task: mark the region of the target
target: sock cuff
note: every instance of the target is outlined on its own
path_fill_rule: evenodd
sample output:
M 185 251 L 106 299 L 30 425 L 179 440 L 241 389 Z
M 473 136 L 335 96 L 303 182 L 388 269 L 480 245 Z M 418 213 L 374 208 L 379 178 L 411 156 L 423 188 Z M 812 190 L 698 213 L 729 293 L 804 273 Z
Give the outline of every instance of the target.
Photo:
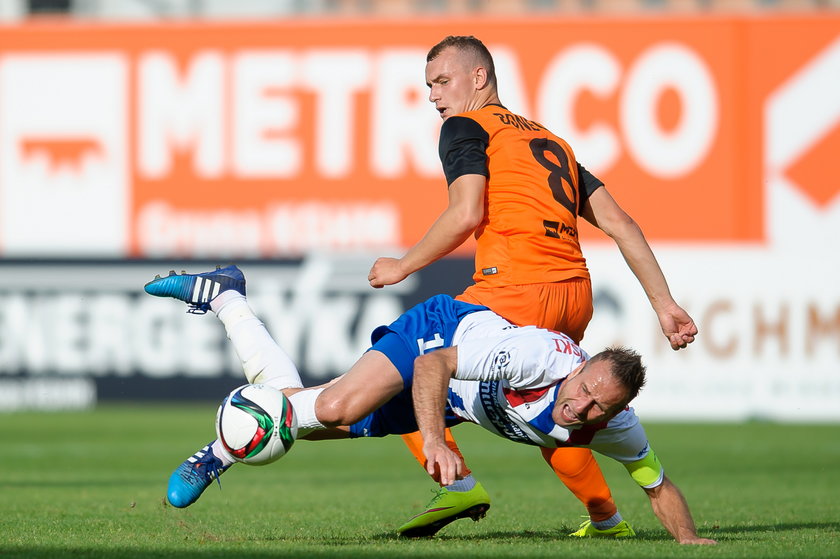
M 288 375 L 263 379 L 263 375 L 262 372 L 257 375 L 253 383 L 261 383 L 281 391 L 287 388 L 303 388 L 303 384 L 299 377 L 292 378 Z
M 592 523 L 597 529 L 601 530 L 605 530 L 616 526 L 622 521 L 622 517 L 620 513 L 616 512 L 613 516 L 605 520 L 599 521 L 593 521 Z
M 323 392 L 324 388 L 306 389 L 298 392 L 288 397 L 294 409 L 299 429 L 325 429 L 325 427 L 318 419 L 315 412 L 315 402 L 319 395 Z
M 220 321 L 224 324 L 225 328 L 228 329 L 245 320 L 250 319 L 258 319 L 248 304 L 245 297 L 232 289 L 224 292 L 210 302 L 211 310 L 215 312 Z

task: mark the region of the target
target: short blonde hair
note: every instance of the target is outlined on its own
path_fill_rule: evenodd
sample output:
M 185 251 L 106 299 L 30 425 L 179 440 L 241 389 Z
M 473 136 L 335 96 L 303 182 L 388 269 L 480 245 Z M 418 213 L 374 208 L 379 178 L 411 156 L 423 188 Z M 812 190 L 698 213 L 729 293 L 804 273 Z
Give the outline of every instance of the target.
M 454 48 L 461 52 L 470 54 L 487 70 L 488 82 L 495 89 L 497 82 L 495 71 L 495 67 L 492 56 L 487 48 L 480 40 L 473 36 L 448 36 L 430 49 L 427 55 L 426 62 L 430 62 L 436 58 L 447 48 Z

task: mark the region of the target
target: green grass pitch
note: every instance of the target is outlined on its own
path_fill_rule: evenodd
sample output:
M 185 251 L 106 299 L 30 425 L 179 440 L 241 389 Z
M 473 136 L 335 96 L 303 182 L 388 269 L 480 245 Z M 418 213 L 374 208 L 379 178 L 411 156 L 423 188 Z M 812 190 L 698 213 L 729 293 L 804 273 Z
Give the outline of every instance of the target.
M 181 510 L 164 504 L 166 482 L 174 466 L 213 437 L 214 404 L 181 406 L 103 406 L 92 412 L 20 413 L 0 415 L 2 470 L 0 485 L 0 558 L 196 558 L 347 557 L 378 558 L 401 557 L 470 558 L 474 557 L 647 558 L 682 557 L 741 558 L 840 557 L 840 425 L 718 424 L 648 424 L 646 430 L 669 475 L 686 494 L 701 535 L 719 540 L 716 547 L 678 546 L 657 522 L 645 496 L 618 464 L 600 459 L 622 513 L 636 529 L 639 537 L 630 541 L 574 540 L 564 537 L 578 526 L 583 509 L 543 463 L 537 449 L 504 441 L 468 424 L 454 429 L 473 470 L 494 499 L 487 518 L 478 523 L 460 519 L 434 537 L 423 541 L 397 539 L 393 530 L 430 499 L 433 486 L 397 437 L 360 441 L 298 442 L 284 459 L 266 467 L 235 466 L 192 507 Z

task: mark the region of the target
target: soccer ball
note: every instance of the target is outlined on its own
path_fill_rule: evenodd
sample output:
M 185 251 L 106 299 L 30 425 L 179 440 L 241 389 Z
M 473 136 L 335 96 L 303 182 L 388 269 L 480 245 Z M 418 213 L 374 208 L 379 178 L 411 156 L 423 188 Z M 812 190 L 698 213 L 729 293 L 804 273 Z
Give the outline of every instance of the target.
M 271 463 L 282 457 L 293 446 L 298 430 L 296 417 L 292 406 L 287 397 L 278 390 L 264 384 L 248 384 L 234 389 L 222 402 L 217 412 L 216 427 L 218 438 L 229 455 L 238 462 L 253 465 L 262 465 Z

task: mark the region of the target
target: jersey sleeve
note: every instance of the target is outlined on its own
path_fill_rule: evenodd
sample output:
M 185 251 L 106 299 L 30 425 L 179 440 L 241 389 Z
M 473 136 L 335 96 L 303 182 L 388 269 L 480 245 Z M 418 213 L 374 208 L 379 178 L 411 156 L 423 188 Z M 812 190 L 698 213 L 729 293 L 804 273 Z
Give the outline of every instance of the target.
M 463 341 L 456 346 L 457 356 L 457 366 L 454 377 L 460 380 L 489 381 L 506 379 L 512 373 L 515 368 L 514 362 L 520 361 L 521 349 L 511 343 L 507 337 L 496 337 L 482 339 Z
M 616 460 L 622 464 L 637 484 L 644 488 L 649 489 L 660 485 L 664 479 L 664 469 L 652 449 L 647 438 L 645 431 L 633 409 L 629 407 L 610 420 L 606 428 L 597 432 L 590 443 L 586 446 L 592 450 Z
M 575 366 L 573 356 L 562 356 L 554 351 L 551 333 L 530 326 L 508 331 L 503 336 L 482 338 L 463 341 L 456 346 L 458 364 L 454 375 L 456 379 L 481 381 L 506 380 L 512 388 L 518 389 L 539 387 L 551 384 L 569 373 Z M 562 361 L 557 360 L 561 357 L 567 357 Z
M 448 186 L 461 176 L 469 174 L 476 174 L 488 177 L 489 173 L 486 150 L 489 143 L 489 135 L 475 120 L 465 117 L 454 116 L 447 119 L 442 125 L 439 144 L 439 154 Z
M 624 463 L 623 465 L 634 480 L 641 487 L 645 489 L 650 489 L 661 485 L 664 480 L 664 469 L 654 451 L 648 446 L 648 451 L 643 457 L 636 461 Z
M 582 209 L 587 202 L 590 195 L 605 184 L 579 163 L 577 163 L 580 199 L 579 208 Z
M 627 408 L 610 420 L 606 428 L 599 430 L 593 438 L 589 446 L 592 450 L 616 460 L 624 464 L 637 461 L 647 455 L 649 448 L 648 440 L 644 429 L 634 412 L 633 408 Z

